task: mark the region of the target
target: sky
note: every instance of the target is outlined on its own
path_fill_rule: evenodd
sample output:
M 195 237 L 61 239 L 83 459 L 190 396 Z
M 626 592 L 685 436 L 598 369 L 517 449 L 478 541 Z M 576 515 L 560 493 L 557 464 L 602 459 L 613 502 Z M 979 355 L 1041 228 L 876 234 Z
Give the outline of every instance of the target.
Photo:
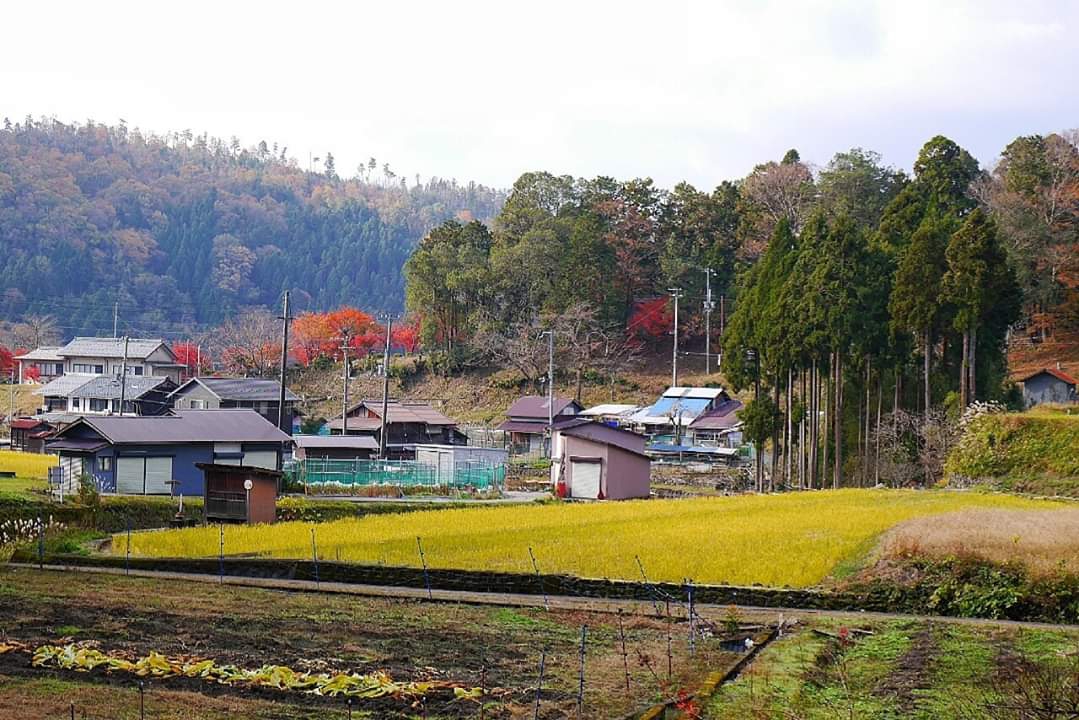
M 254 145 L 262 140 L 283 145 L 302 167 L 331 151 L 339 174 L 350 175 L 371 156 L 406 178 L 438 176 L 507 188 L 523 172 L 540 169 L 573 176 L 651 177 L 664 187 L 686 180 L 703 189 L 745 175 L 755 166 L 796 147 L 806 161 L 821 167 L 837 152 L 856 146 L 879 151 L 887 163 L 909 170 L 920 146 L 933 135 L 946 134 L 988 165 L 1015 136 L 1078 127 L 1079 2 L 971 0 L 728 2 L 722 0 L 483 2 L 469 0 L 393 2 L 80 2 L 6 4 L 0 54 L 0 117 L 50 116 L 68 122 L 90 119 L 161 133 L 188 129 Z

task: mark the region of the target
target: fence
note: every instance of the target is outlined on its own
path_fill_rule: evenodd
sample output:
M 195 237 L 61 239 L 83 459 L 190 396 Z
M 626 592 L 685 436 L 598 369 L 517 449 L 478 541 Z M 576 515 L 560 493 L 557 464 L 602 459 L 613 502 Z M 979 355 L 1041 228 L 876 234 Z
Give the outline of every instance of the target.
M 494 465 L 475 461 L 459 462 L 453 467 L 451 475 L 447 468 L 406 460 L 343 460 L 316 458 L 310 458 L 285 465 L 284 472 L 296 483 L 309 485 L 330 484 L 349 486 L 368 486 L 381 485 L 399 487 L 432 487 L 448 485 L 455 487 L 471 487 L 482 490 L 501 488 L 505 479 L 506 465 Z

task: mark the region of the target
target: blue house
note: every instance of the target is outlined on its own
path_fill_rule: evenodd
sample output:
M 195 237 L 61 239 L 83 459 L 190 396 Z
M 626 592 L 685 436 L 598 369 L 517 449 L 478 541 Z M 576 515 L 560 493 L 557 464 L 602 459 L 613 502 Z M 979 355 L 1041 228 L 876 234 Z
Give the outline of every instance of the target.
M 239 465 L 277 470 L 281 468 L 282 456 L 292 439 L 252 409 L 225 410 L 181 410 L 165 416 L 84 416 L 58 433 L 46 443 L 46 452 L 59 453 L 65 484 L 75 488 L 83 474 L 92 477 L 101 492 L 126 494 L 171 494 L 176 480 L 175 492 L 187 495 L 202 495 L 204 490 L 203 473 L 195 464 Z

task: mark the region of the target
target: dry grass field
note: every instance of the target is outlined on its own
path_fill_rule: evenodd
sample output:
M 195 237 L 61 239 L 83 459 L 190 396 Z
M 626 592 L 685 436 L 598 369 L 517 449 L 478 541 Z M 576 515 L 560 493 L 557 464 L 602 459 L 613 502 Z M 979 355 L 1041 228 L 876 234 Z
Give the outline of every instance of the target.
M 680 583 L 687 578 L 702 583 L 804 587 L 817 585 L 839 566 L 871 550 L 880 534 L 906 520 L 967 509 L 1003 508 L 1051 511 L 1065 505 L 999 494 L 935 491 L 843 490 L 818 492 L 605 503 L 562 503 L 422 511 L 399 515 L 371 516 L 319 524 L 283 523 L 271 526 L 225 526 L 224 553 L 307 559 L 312 556 L 312 530 L 322 559 L 418 567 L 417 536 L 421 538 L 429 567 L 532 573 L 529 547 L 534 550 L 541 572 L 640 580 L 639 557 L 650 579 Z M 219 552 L 219 529 L 213 526 L 137 533 L 132 537 L 132 555 L 160 557 L 215 557 Z M 113 552 L 126 552 L 126 538 L 115 537 Z
M 933 517 L 924 517 L 907 520 L 886 533 L 878 549 L 882 558 L 912 556 L 948 557 L 972 556 L 995 562 L 1019 561 L 1037 575 L 1061 569 L 1079 573 L 1079 507 L 1060 510 L 1028 510 L 970 509 Z

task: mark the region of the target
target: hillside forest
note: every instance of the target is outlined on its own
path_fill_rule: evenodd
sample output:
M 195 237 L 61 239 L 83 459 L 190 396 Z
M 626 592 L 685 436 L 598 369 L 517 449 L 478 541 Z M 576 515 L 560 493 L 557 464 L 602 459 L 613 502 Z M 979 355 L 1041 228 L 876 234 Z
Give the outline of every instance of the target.
M 285 147 L 263 141 L 252 147 L 186 131 L 157 136 L 120 126 L 27 118 L 19 124 L 6 119 L 0 132 L 0 317 L 10 321 L 51 316 L 63 337 L 112 332 L 114 310 L 118 310 L 120 332 L 133 335 L 189 336 L 252 308 L 280 308 L 282 293 L 290 289 L 296 310 L 329 310 L 347 302 L 374 311 L 401 311 L 404 293 L 401 269 L 412 248 L 429 229 L 449 218 L 490 220 L 501 206 L 504 193 L 472 183 L 459 185 L 455 180 L 406 178 L 374 158 L 340 178 L 331 151 L 300 166 Z

